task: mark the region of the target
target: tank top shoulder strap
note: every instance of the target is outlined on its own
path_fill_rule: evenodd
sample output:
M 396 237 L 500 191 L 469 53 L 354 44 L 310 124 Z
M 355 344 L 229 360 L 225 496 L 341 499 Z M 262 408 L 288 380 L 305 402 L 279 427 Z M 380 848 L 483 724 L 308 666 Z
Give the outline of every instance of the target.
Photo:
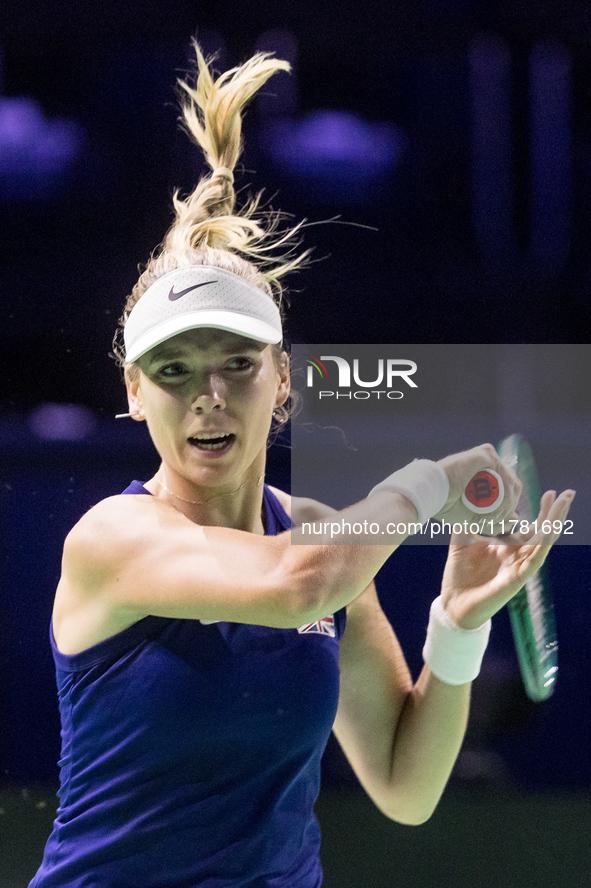
M 265 483 L 263 493 L 263 502 L 265 510 L 266 520 L 266 535 L 276 535 L 293 527 L 293 523 L 276 496 Z
M 142 482 L 137 480 L 133 480 L 123 492 L 122 490 L 122 494 L 137 495 L 137 494 L 152 495 L 144 486 Z

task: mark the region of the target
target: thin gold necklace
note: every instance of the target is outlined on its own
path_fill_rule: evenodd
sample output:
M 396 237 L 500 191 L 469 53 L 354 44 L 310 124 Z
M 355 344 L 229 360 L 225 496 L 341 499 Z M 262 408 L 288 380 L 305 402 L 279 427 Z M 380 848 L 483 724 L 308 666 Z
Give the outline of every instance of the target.
M 203 501 L 196 501 L 183 498 L 169 489 L 161 479 L 156 474 L 155 479 L 161 488 L 176 499 L 187 504 L 192 504 L 205 505 L 215 498 L 219 498 L 233 495 L 239 492 L 246 484 L 250 483 L 250 479 L 245 480 L 236 490 L 225 493 L 217 493 Z M 263 475 L 260 475 L 256 483 L 256 487 L 259 488 L 263 482 Z

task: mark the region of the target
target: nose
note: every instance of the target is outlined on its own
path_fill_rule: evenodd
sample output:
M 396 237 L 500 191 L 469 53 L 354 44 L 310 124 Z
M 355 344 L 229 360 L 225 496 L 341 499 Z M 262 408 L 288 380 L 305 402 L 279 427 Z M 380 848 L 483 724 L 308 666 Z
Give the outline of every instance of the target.
M 223 389 L 223 382 L 219 377 L 211 376 L 205 381 L 196 395 L 191 406 L 192 411 L 196 414 L 208 414 L 216 410 L 225 410 L 226 404 Z

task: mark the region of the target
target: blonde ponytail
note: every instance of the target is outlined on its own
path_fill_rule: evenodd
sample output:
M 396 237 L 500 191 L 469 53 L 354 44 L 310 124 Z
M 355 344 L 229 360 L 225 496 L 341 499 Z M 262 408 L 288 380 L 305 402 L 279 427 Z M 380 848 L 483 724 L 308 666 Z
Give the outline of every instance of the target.
M 277 284 L 280 278 L 301 264 L 309 254 L 298 257 L 293 254 L 294 237 L 300 225 L 279 234 L 280 214 L 259 213 L 260 196 L 248 201 L 238 214 L 234 213 L 236 199 L 233 184 L 233 173 L 242 150 L 242 113 L 255 94 L 275 72 L 291 70 L 289 64 L 266 53 L 258 53 L 241 66 L 231 69 L 215 79 L 198 45 L 194 42 L 197 65 L 197 79 L 194 87 L 184 81 L 178 81 L 184 95 L 181 103 L 184 125 L 190 136 L 202 150 L 212 172 L 210 176 L 202 178 L 195 190 L 185 199 L 181 199 L 177 190 L 173 198 L 176 220 L 165 238 L 163 251 L 173 255 L 184 255 L 189 250 L 211 247 L 243 255 L 255 263 L 267 281 Z M 272 255 L 276 248 L 288 248 L 288 253 L 274 259 Z
M 237 212 L 233 173 L 242 151 L 242 113 L 257 91 L 275 72 L 291 70 L 289 64 L 266 53 L 258 53 L 241 66 L 234 68 L 215 78 L 198 44 L 194 42 L 197 73 L 195 86 L 180 80 L 182 117 L 186 131 L 201 149 L 212 172 L 201 178 L 195 189 L 184 199 L 175 191 L 173 198 L 175 219 L 161 246 L 155 251 L 128 298 L 114 345 L 115 356 L 121 364 L 125 363 L 124 349 L 121 343 L 121 332 L 134 305 L 148 288 L 162 275 L 177 268 L 194 265 L 213 265 L 237 274 L 264 291 L 282 307 L 281 279 L 291 271 L 304 265 L 308 260 L 310 250 L 298 254 L 300 223 L 282 230 L 283 214 L 261 210 L 261 195 L 253 196 Z
M 220 167 L 234 170 L 242 149 L 241 127 L 242 113 L 248 103 L 271 76 L 279 71 L 290 71 L 289 62 L 276 59 L 267 53 L 258 53 L 241 66 L 228 70 L 215 81 L 198 44 L 193 41 L 197 63 L 197 81 L 194 88 L 184 81 L 179 81 L 179 85 L 186 95 L 182 105 L 183 117 L 189 134 L 201 148 L 212 171 Z

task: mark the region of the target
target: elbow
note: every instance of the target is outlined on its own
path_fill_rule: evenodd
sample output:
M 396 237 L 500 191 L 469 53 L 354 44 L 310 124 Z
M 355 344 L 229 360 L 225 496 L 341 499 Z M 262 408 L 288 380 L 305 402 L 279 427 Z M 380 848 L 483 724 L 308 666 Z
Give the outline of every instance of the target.
M 281 599 L 284 603 L 283 609 L 285 618 L 289 623 L 289 628 L 302 626 L 303 624 L 323 618 L 329 613 L 330 603 L 326 590 L 326 585 L 317 566 L 313 564 L 302 564 L 300 559 L 294 556 L 294 552 L 289 552 L 287 557 L 277 564 L 274 581 L 275 588 L 281 590 Z M 293 546 L 297 549 L 302 547 Z
M 391 820 L 402 825 L 409 826 L 420 826 L 427 822 L 435 811 L 433 810 L 428 812 L 410 811 L 412 810 L 404 811 L 397 810 L 395 811 L 383 811 L 383 813 Z
M 267 591 L 269 602 L 270 611 L 267 625 L 273 625 L 283 629 L 297 628 L 309 622 L 313 622 L 326 614 L 320 614 L 322 609 L 316 583 L 305 581 L 299 576 L 286 572 L 276 571 L 269 579 Z
M 403 825 L 414 826 L 419 826 L 428 821 L 434 812 L 433 810 L 427 813 L 410 812 L 387 814 L 388 818 Z
M 313 578 L 306 580 L 301 579 L 291 586 L 292 618 L 296 627 L 301 626 L 306 623 L 313 622 L 327 616 L 329 606 L 321 592 L 318 581 Z
M 419 826 L 427 822 L 431 817 L 437 808 L 437 804 L 418 806 L 415 800 L 405 800 L 398 799 L 383 806 L 378 806 L 384 815 L 389 819 L 403 825 L 414 826 Z

